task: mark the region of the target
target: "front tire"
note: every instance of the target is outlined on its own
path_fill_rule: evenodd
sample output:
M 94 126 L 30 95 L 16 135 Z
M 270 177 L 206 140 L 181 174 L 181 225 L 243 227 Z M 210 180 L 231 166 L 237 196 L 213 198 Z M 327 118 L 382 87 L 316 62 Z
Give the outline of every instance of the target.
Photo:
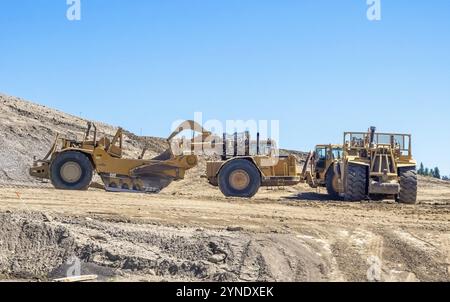
M 51 164 L 50 171 L 51 182 L 55 188 L 65 190 L 87 190 L 91 183 L 93 175 L 93 167 L 88 157 L 81 152 L 69 151 L 68 152 L 60 153 Z
M 251 161 L 243 159 L 237 159 L 226 163 L 219 173 L 218 180 L 219 187 L 222 193 L 227 197 L 233 197 L 252 198 L 258 191 L 261 185 L 261 176 L 258 169 L 256 167 Z
M 415 167 L 410 167 L 408 168 L 403 168 L 399 170 L 400 182 L 400 190 L 398 198 L 398 203 L 409 204 L 417 204 L 417 172 Z
M 327 192 L 330 197 L 335 200 L 339 200 L 340 196 L 338 192 L 338 183 L 337 179 L 339 176 L 335 174 L 334 170 L 334 166 L 331 166 L 328 170 L 327 174 L 326 175 L 326 186 Z
M 367 196 L 367 170 L 365 166 L 358 165 L 354 165 L 350 164 L 347 171 L 347 187 L 345 197 L 347 201 L 360 201 L 364 200 Z

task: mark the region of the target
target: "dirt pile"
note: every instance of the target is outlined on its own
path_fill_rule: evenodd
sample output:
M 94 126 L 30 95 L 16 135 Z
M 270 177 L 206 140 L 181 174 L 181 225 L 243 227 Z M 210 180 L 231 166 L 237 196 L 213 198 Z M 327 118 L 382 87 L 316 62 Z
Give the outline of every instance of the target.
M 42 217 L 38 220 L 25 219 L 19 215 L 7 214 L 0 214 L 0 275 L 26 279 L 37 277 L 42 277 L 45 273 L 61 263 L 65 259 L 74 251 L 75 245 L 74 240 L 65 228 L 59 227 L 52 227 L 41 222 L 44 219 Z
M 288 275 L 297 276 L 297 281 L 326 280 L 326 274 L 330 269 L 330 264 L 325 262 L 316 254 L 322 251 L 311 249 L 299 243 L 293 243 L 290 235 L 277 236 L 283 240 L 275 240 L 273 235 L 259 235 L 255 238 L 247 234 L 223 231 L 145 225 L 101 221 L 90 219 L 59 216 L 51 217 L 37 213 L 22 213 L 0 213 L 0 274 L 5 278 L 46 280 L 69 276 L 77 272 L 83 274 L 97 274 L 102 280 L 114 280 L 139 278 L 144 280 L 229 281 L 268 281 L 285 280 Z M 277 261 L 281 257 L 285 258 L 288 252 L 290 261 Z M 305 272 L 299 275 L 298 271 Z

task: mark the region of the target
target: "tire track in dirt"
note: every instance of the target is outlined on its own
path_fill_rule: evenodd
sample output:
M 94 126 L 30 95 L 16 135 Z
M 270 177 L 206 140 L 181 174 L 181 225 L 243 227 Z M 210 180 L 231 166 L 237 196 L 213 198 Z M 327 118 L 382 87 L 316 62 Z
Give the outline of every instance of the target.
M 383 229 L 378 232 L 384 239 L 385 249 L 383 253 L 383 260 L 385 268 L 390 270 L 391 275 L 396 275 L 404 281 L 409 281 L 413 280 L 430 282 L 437 281 L 450 281 L 449 275 L 447 270 L 445 256 L 445 248 L 442 252 L 427 242 L 417 236 L 412 235 L 408 232 L 404 230 L 395 230 Z

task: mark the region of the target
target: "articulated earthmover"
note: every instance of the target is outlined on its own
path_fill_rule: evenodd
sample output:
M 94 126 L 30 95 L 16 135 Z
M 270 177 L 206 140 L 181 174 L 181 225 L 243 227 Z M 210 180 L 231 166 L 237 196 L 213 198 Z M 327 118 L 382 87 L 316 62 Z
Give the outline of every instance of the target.
M 407 134 L 385 133 L 376 133 L 376 127 L 371 127 L 368 132 L 345 132 L 341 158 L 336 157 L 338 151 L 332 152 L 334 156 L 325 162 L 326 174 L 319 174 L 312 178 L 304 177 L 312 187 L 325 181 L 328 193 L 333 197 L 341 196 L 350 201 L 358 201 L 368 198 L 376 199 L 393 198 L 401 203 L 413 204 L 417 203 L 417 182 L 416 161 L 412 158 L 411 135 Z M 320 160 L 321 156 L 315 162 L 316 167 L 314 171 L 319 171 L 323 165 Z
M 210 184 L 214 186 L 218 186 L 223 194 L 228 197 L 238 197 L 251 198 L 257 193 L 261 186 L 290 186 L 295 185 L 301 182 L 300 168 L 296 159 L 294 156 L 278 156 L 273 141 L 269 139 L 263 146 L 265 150 L 261 150 L 260 136 L 258 132 L 256 143 L 251 141 L 249 132 L 244 132 L 243 144 L 238 144 L 238 135 L 236 132 L 233 139 L 229 140 L 225 133 L 223 137 L 223 149 L 221 160 L 207 162 L 207 178 Z M 244 150 L 239 150 L 239 146 L 244 146 Z M 231 140 L 231 147 L 229 143 Z
M 340 184 L 339 173 L 335 170 L 338 168 L 343 155 L 343 149 L 342 145 L 337 145 L 330 144 L 326 145 L 317 145 L 314 151 L 310 153 L 304 165 L 302 176 L 305 182 L 309 184 L 312 188 L 325 187 L 329 195 L 334 199 L 338 199 L 340 196 Z
M 168 186 L 171 182 L 183 179 L 186 171 L 196 166 L 198 162 L 198 157 L 191 152 L 185 152 L 179 155 L 175 155 L 172 149 L 172 139 L 182 131 L 187 129 L 202 132 L 203 137 L 207 137 L 211 134 L 205 130 L 199 125 L 192 121 L 186 121 L 168 138 L 169 149 L 160 155 L 150 160 L 143 160 L 145 149 L 139 159 L 126 159 L 122 157 L 123 149 L 123 131 L 120 127 L 112 140 L 105 137 L 97 140 L 97 130 L 94 124 L 89 123 L 84 139 L 80 141 L 57 137 L 51 149 L 43 160 L 36 161 L 30 171 L 31 176 L 42 179 L 50 179 L 55 188 L 70 190 L 87 190 L 90 185 L 95 171 L 101 178 L 107 191 L 118 192 L 158 192 Z M 92 126 L 94 130 L 92 139 L 90 139 Z

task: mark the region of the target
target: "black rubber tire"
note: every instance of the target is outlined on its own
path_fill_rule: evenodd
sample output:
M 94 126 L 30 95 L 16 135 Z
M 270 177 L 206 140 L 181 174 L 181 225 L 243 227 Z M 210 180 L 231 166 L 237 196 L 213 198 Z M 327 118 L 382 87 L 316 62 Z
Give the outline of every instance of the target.
M 345 196 L 346 201 L 361 201 L 367 199 L 367 170 L 365 166 L 349 164 L 347 171 L 347 186 Z
M 51 181 L 54 187 L 58 189 L 67 190 L 87 190 L 91 183 L 93 175 L 93 168 L 91 162 L 88 157 L 84 154 L 80 152 L 73 151 L 64 152 L 59 154 L 51 164 L 50 169 L 50 175 Z M 73 183 L 66 182 L 61 175 L 61 169 L 63 165 L 68 162 L 76 162 L 80 166 L 81 170 L 81 176 L 79 180 Z
M 326 186 L 327 192 L 330 197 L 335 200 L 339 200 L 340 198 L 340 196 L 338 192 L 334 189 L 333 184 L 333 178 L 335 177 L 334 166 L 330 166 L 326 174 Z
M 417 172 L 415 167 L 409 167 L 407 168 L 403 168 L 399 169 L 400 183 L 400 191 L 398 197 L 398 202 L 405 204 L 417 204 Z
M 261 176 L 259 171 L 256 167 L 251 161 L 243 159 L 235 159 L 225 164 L 220 171 L 218 177 L 218 181 L 219 187 L 222 193 L 227 197 L 231 197 L 252 198 L 258 191 L 261 186 Z M 237 170 L 244 170 L 248 174 L 250 178 L 250 182 L 246 188 L 242 190 L 238 190 L 232 187 L 229 181 L 230 174 Z

